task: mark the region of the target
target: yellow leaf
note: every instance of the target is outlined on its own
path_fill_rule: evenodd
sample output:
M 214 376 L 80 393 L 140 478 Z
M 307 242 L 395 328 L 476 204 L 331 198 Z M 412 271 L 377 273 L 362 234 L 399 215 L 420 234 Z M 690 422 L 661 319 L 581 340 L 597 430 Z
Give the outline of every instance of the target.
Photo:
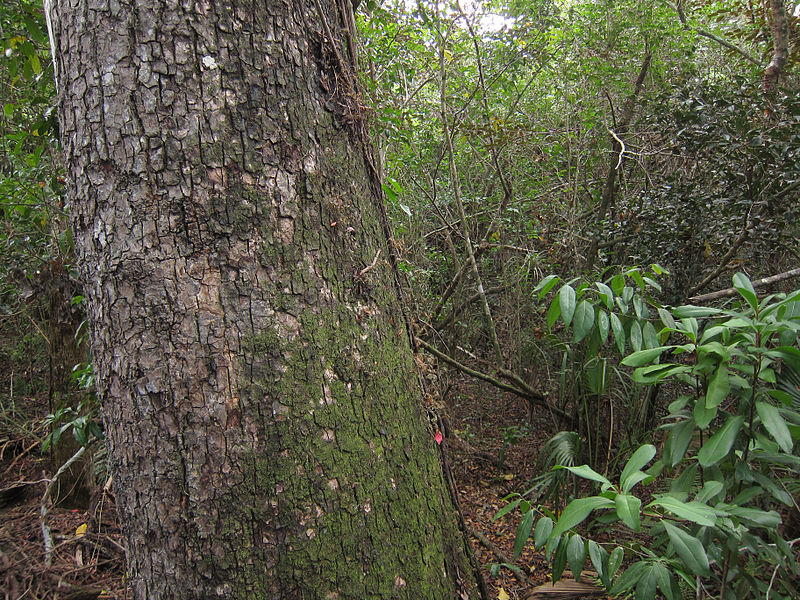
M 712 254 L 712 249 L 708 241 L 704 241 L 704 253 L 706 258 L 710 258 Z
M 498 593 L 498 600 L 510 600 L 510 596 L 509 595 L 504 589 L 505 588 L 500 587 Z
M 500 478 L 507 481 L 510 481 L 514 479 L 515 476 L 516 475 L 508 473 L 510 474 L 503 474 Z
M 83 523 L 76 528 L 75 535 L 80 538 L 80 537 L 84 537 L 86 533 L 88 527 L 86 523 Z

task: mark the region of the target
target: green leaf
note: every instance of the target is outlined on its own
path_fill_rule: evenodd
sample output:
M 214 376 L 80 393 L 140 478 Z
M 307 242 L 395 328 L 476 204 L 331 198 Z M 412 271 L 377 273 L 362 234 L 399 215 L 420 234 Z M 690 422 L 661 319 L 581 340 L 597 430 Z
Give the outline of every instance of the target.
M 689 371 L 692 369 L 687 365 L 679 365 L 668 363 L 663 364 L 658 364 L 645 367 L 640 367 L 636 369 L 633 375 L 633 381 L 640 383 L 654 383 L 662 380 L 672 375 Z
M 638 321 L 632 321 L 630 329 L 630 342 L 633 349 L 637 351 L 641 350 L 642 346 L 643 338 L 642 330 L 640 325 Z
M 669 346 L 663 346 L 637 351 L 629 355 L 622 360 L 621 364 L 632 367 L 638 367 L 651 362 L 667 350 L 670 350 L 676 347 L 674 344 Z
M 683 458 L 693 438 L 695 424 L 693 419 L 685 419 L 671 427 L 668 440 L 669 442 L 669 454 L 668 459 L 670 468 L 676 466 Z
M 698 453 L 698 459 L 701 466 L 706 467 L 712 466 L 727 456 L 734 445 L 740 429 L 744 421 L 744 416 L 732 416 L 727 421 L 723 427 L 709 439 L 705 443 Z
M 561 538 L 552 561 L 552 578 L 555 583 L 560 579 L 566 565 L 568 541 L 568 538 Z
M 534 290 L 534 293 L 538 293 L 539 301 L 554 287 L 560 282 L 560 277 L 556 275 L 550 275 L 544 279 L 538 284 Z
M 496 521 L 510 512 L 516 508 L 521 502 L 522 498 L 518 498 L 504 507 L 493 517 L 492 521 Z
M 672 496 L 668 495 L 664 495 L 653 500 L 648 506 L 659 506 L 667 510 L 677 516 L 702 526 L 714 526 L 717 520 L 715 511 L 710 507 L 697 501 L 683 502 Z
M 717 415 L 717 408 L 706 408 L 705 403 L 700 401 L 695 402 L 693 414 L 695 423 L 701 430 L 705 430 Z
M 574 534 L 570 539 L 567 548 L 567 560 L 571 571 L 575 580 L 579 580 L 586 558 L 586 545 L 580 535 Z
M 541 548 L 546 543 L 552 532 L 554 524 L 550 517 L 542 517 L 537 522 L 534 531 L 534 544 L 536 548 Z
M 574 289 L 570 285 L 566 284 L 559 289 L 558 298 L 562 319 L 567 327 L 570 325 L 576 308 L 576 294 Z
M 574 500 L 569 503 L 562 513 L 551 535 L 551 538 L 560 536 L 567 531 L 578 525 L 586 519 L 593 510 L 603 508 L 614 506 L 614 502 L 607 498 L 599 496 L 591 496 L 584 498 L 579 498 Z
M 614 295 L 612 290 L 605 284 L 601 282 L 596 282 L 595 284 L 599 291 L 605 305 L 608 310 L 613 310 L 613 299 Z
M 513 556 L 515 560 L 518 558 L 524 548 L 533 526 L 534 515 L 534 511 L 530 509 L 524 516 L 517 529 L 514 546 L 514 552 Z
M 594 309 L 588 301 L 584 300 L 578 304 L 575 312 L 573 328 L 574 339 L 575 343 L 581 341 L 590 331 L 594 323 L 595 314 Z
M 630 566 L 616 581 L 610 591 L 610 596 L 617 596 L 630 589 L 634 586 L 649 569 L 649 564 L 644 561 L 640 561 Z
M 547 320 L 548 328 L 552 330 L 555 323 L 561 315 L 561 311 L 559 299 L 555 298 L 551 303 L 548 312 L 547 316 Z
M 752 284 L 749 279 L 742 273 L 737 273 L 732 277 L 733 285 L 739 293 L 753 310 L 757 310 L 758 306 L 758 301 L 756 293 Z
M 658 334 L 654 326 L 650 321 L 646 321 L 642 329 L 643 337 L 643 343 L 645 348 L 654 348 L 659 346 L 659 341 Z
M 695 501 L 701 503 L 706 503 L 723 491 L 724 485 L 722 481 L 714 480 L 706 480 L 702 489 L 695 497 Z
M 662 322 L 665 327 L 672 329 L 676 329 L 677 325 L 674 319 L 670 313 L 666 309 L 662 308 L 658 308 L 658 312 Z
M 627 492 L 633 487 L 629 481 L 634 473 L 639 471 L 652 460 L 656 453 L 656 449 L 654 445 L 646 444 L 637 449 L 627 462 L 620 476 L 620 481 L 623 491 Z
M 588 544 L 588 553 L 593 565 L 604 585 L 609 586 L 609 580 L 606 574 L 609 556 L 608 552 L 593 540 L 590 540 Z
M 697 318 L 698 317 L 707 317 L 717 315 L 723 313 L 720 309 L 690 305 L 685 305 L 674 308 L 672 312 L 675 317 L 682 319 L 689 317 Z
M 636 586 L 636 600 L 652 600 L 655 598 L 657 583 L 656 577 L 652 562 L 649 566 L 648 570 L 643 573 Z
M 602 492 L 614 486 L 607 478 L 593 470 L 588 465 L 574 466 L 557 465 L 554 469 L 566 469 L 575 474 L 583 478 L 592 480 L 602 484 Z
M 645 291 L 645 283 L 639 270 L 635 268 L 628 270 L 627 274 L 639 287 L 641 291 Z
M 727 396 L 730 391 L 730 384 L 728 376 L 728 367 L 726 363 L 721 363 L 718 367 L 709 383 L 706 395 L 705 406 L 710 409 L 718 406 Z
M 784 452 L 791 453 L 793 448 L 793 442 L 791 434 L 788 427 L 779 410 L 773 405 L 766 402 L 760 401 L 756 403 L 756 409 L 763 425 L 767 431 L 779 445 Z
M 607 342 L 609 334 L 610 321 L 607 313 L 601 309 L 598 308 L 596 318 L 600 338 L 603 344 Z
M 641 528 L 640 517 L 641 500 L 637 497 L 629 494 L 618 494 L 615 499 L 616 511 L 617 516 L 630 528 L 634 531 L 638 532 Z
M 609 558 L 608 564 L 607 575 L 610 580 L 616 575 L 617 571 L 622 563 L 624 556 L 624 552 L 623 548 L 618 546 L 612 552 Z
M 656 580 L 661 591 L 668 600 L 677 600 L 673 592 L 673 580 L 667 568 L 662 563 L 658 562 L 653 564 L 652 572 Z
M 661 521 L 664 527 L 674 548 L 687 568 L 697 575 L 704 577 L 708 577 L 710 573 L 708 558 L 702 544 L 698 539 L 681 529 L 667 521 Z
M 620 354 L 624 354 L 626 339 L 624 328 L 618 316 L 614 313 L 610 313 L 610 317 L 611 327 L 615 337 L 616 344 Z

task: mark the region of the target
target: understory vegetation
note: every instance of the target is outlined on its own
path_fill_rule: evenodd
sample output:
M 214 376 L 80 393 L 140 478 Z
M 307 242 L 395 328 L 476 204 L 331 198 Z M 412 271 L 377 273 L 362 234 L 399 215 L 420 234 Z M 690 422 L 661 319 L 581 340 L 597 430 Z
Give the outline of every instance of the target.
M 429 396 L 444 425 L 459 417 L 450 392 L 457 381 L 471 380 L 526 408 L 527 420 L 498 432 L 501 444 L 488 450 L 468 432 L 445 427 L 446 450 L 481 455 L 507 471 L 509 449 L 529 442 L 532 429 L 540 429 L 535 477 L 511 473 L 490 527 L 513 520 L 512 556 L 494 561 L 484 575 L 521 571 L 516 559 L 532 548 L 546 557 L 554 582 L 567 575 L 591 581 L 613 598 L 800 598 L 800 221 L 800 104 L 796 46 L 800 40 L 800 2 L 733 0 L 490 0 L 479 2 L 365 0 L 357 9 L 359 69 L 405 303 Z M 47 525 L 57 507 L 94 508 L 111 486 L 104 458 L 102 417 L 96 398 L 82 293 L 76 281 L 69 205 L 64 205 L 52 60 L 42 6 L 28 0 L 0 4 L 0 78 L 3 90 L 0 135 L 0 507 L 11 505 L 21 458 L 40 455 L 47 475 L 36 490 L 42 558 L 49 565 L 58 544 Z M 0 567 L 6 549 L 0 536 Z

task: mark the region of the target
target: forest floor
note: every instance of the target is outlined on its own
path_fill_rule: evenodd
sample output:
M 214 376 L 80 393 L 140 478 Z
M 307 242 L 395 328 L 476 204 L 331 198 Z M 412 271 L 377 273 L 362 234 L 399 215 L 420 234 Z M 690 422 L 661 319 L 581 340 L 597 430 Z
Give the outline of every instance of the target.
M 52 472 L 48 458 L 42 455 L 39 442 L 41 432 L 30 429 L 35 417 L 39 424 L 47 410 L 46 404 L 31 398 L 25 408 L 26 423 L 14 423 L 13 416 L 4 406 L 0 443 L 0 596 L 4 600 L 83 600 L 102 599 L 127 600 L 130 596 L 125 583 L 124 553 L 112 493 L 99 491 L 88 510 L 54 508 L 46 515 L 53 537 L 51 564 L 47 564 L 41 524 L 42 497 Z M 534 553 L 529 543 L 515 564 L 522 573 L 516 575 L 507 568 L 500 568 L 496 575 L 491 575 L 491 564 L 511 561 L 516 528 L 520 518 L 518 511 L 493 522 L 494 515 L 507 503 L 503 500 L 509 493 L 523 491 L 536 472 L 537 451 L 552 434 L 552 425 L 546 416 L 534 416 L 529 423 L 525 402 L 473 383 L 458 381 L 440 401 L 446 424 L 452 429 L 444 443 L 445 451 L 456 482 L 463 515 L 492 600 L 526 600 L 533 588 L 549 579 L 549 565 L 540 553 Z M 506 441 L 505 459 L 500 467 L 495 459 L 503 453 L 504 437 Z

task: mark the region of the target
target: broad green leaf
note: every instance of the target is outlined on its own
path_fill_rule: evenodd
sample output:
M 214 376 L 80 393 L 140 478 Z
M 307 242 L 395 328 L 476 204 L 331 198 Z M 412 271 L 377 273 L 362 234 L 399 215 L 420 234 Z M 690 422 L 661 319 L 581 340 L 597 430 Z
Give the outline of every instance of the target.
M 650 363 L 667 350 L 675 348 L 677 346 L 672 345 L 668 346 L 663 346 L 637 351 L 629 355 L 622 360 L 621 364 L 632 367 L 638 367 Z
M 575 580 L 579 580 L 586 558 L 586 545 L 580 535 L 574 533 L 570 539 L 567 548 L 567 560 L 571 571 Z
M 567 531 L 578 525 L 586 519 L 593 510 L 601 508 L 606 508 L 614 506 L 614 502 L 607 498 L 599 496 L 590 496 L 590 497 L 575 499 L 569 503 L 562 513 L 551 535 L 551 538 L 560 536 Z
M 606 575 L 606 571 L 608 566 L 608 559 L 609 555 L 607 551 L 594 540 L 590 540 L 588 544 L 588 553 L 592 563 L 599 576 L 605 585 L 608 585 L 608 579 Z
M 608 565 L 607 575 L 609 579 L 613 578 L 622 563 L 624 556 L 624 552 L 623 548 L 618 546 L 612 552 L 609 558 Z
M 759 509 L 741 506 L 731 505 L 723 505 L 725 511 L 734 516 L 747 522 L 751 526 L 763 527 L 773 529 L 778 527 L 782 521 L 780 514 L 775 511 L 766 511 Z
M 542 517 L 537 522 L 534 531 L 534 544 L 536 548 L 541 548 L 546 543 L 552 532 L 554 524 L 550 517 Z
M 702 467 L 707 467 L 715 464 L 727 456 L 732 448 L 744 420 L 744 416 L 732 416 L 727 421 L 724 426 L 705 442 L 698 454 L 698 458 L 699 462 Z
M 758 301 L 756 293 L 752 284 L 748 278 L 742 273 L 737 273 L 732 277 L 733 285 L 739 293 L 753 310 L 757 310 L 758 306 Z
M 618 316 L 612 312 L 610 316 L 611 327 L 615 337 L 616 344 L 620 354 L 624 354 L 626 339 L 624 328 Z
M 660 562 L 658 562 L 653 564 L 653 573 L 661 591 L 668 600 L 677 600 L 674 594 L 672 584 L 673 580 L 668 569 Z
M 555 298 L 551 303 L 547 315 L 547 320 L 548 328 L 552 330 L 555 323 L 561 315 L 561 309 L 559 299 Z
M 764 427 L 767 431 L 779 445 L 784 452 L 788 453 L 792 453 L 793 443 L 792 436 L 786 423 L 779 411 L 774 405 L 759 400 L 756 404 L 756 409 Z
M 670 312 L 663 308 L 658 308 L 659 316 L 664 326 L 671 329 L 676 329 L 677 325 L 675 321 Z
M 660 343 L 656 329 L 650 321 L 646 321 L 642 329 L 643 337 L 643 344 L 645 348 L 653 348 L 658 347 Z
M 629 487 L 629 480 L 633 474 L 639 471 L 652 460 L 656 453 L 656 449 L 654 445 L 646 444 L 637 449 L 627 462 L 620 476 L 620 481 L 623 491 L 628 492 L 632 486 Z
M 608 310 L 613 310 L 613 301 L 614 295 L 612 290 L 605 284 L 601 282 L 596 282 L 595 284 L 599 291 L 605 305 Z
M 730 384 L 728 376 L 728 368 L 726 363 L 721 363 L 715 372 L 708 386 L 705 402 L 705 406 L 710 409 L 718 406 L 727 396 L 730 391 Z
M 600 337 L 603 344 L 607 342 L 609 334 L 610 323 L 608 314 L 604 311 L 602 309 L 598 309 L 596 317 L 597 324 Z
M 534 290 L 534 293 L 538 293 L 538 299 L 540 300 L 554 287 L 560 282 L 559 276 L 555 275 L 550 275 L 544 279 L 538 284 Z
M 639 532 L 641 527 L 640 518 L 641 501 L 638 497 L 628 494 L 618 494 L 615 499 L 616 511 L 617 516 L 630 528 L 634 531 Z
M 639 270 L 635 268 L 628 270 L 627 274 L 639 287 L 641 291 L 645 291 L 645 283 Z
M 515 560 L 519 557 L 531 532 L 532 527 L 535 514 L 533 510 L 529 510 L 524 516 L 517 529 L 514 546 L 514 552 L 513 556 Z
M 566 565 L 568 542 L 568 538 L 565 537 L 560 539 L 559 543 L 552 561 L 552 578 L 554 582 L 559 581 Z
M 697 575 L 704 577 L 708 577 L 710 573 L 708 558 L 702 544 L 698 539 L 681 529 L 667 521 L 661 521 L 664 527 L 674 548 L 687 568 Z
M 692 369 L 687 365 L 678 365 L 669 363 L 657 364 L 644 367 L 640 367 L 635 370 L 632 379 L 638 383 L 654 383 L 676 374 L 690 371 Z
M 669 443 L 669 456 L 667 457 L 670 467 L 677 465 L 683 458 L 693 438 L 695 424 L 693 419 L 686 419 L 673 426 L 670 430 L 668 439 Z
M 694 406 L 693 414 L 695 423 L 701 430 L 705 430 L 711 422 L 716 416 L 717 412 L 717 408 L 706 408 L 705 403 L 701 401 L 697 401 Z
M 716 524 L 716 512 L 710 507 L 697 501 L 687 502 L 683 502 L 672 496 L 664 495 L 653 500 L 648 506 L 659 506 L 669 511 L 678 517 L 692 522 L 702 526 L 712 526 Z
M 655 597 L 657 585 L 657 581 L 652 562 L 648 568 L 639 579 L 639 580 L 636 586 L 636 600 L 653 600 Z
M 569 326 L 572 321 L 576 306 L 576 294 L 574 289 L 570 285 L 566 284 L 560 288 L 558 295 L 558 300 L 561 312 L 562 319 L 567 327 Z
M 711 499 L 719 494 L 724 489 L 724 485 L 722 481 L 714 480 L 706 480 L 702 489 L 696 496 L 694 501 L 705 504 Z
M 640 579 L 649 570 L 649 563 L 644 561 L 640 561 L 627 568 L 624 572 L 615 582 L 610 591 L 610 596 L 617 596 L 630 589 L 636 585 Z
M 614 486 L 607 478 L 593 470 L 588 465 L 572 466 L 557 465 L 554 469 L 566 469 L 575 474 L 583 478 L 592 480 L 602 484 L 602 492 Z
M 642 346 L 643 339 L 641 326 L 638 321 L 632 321 L 630 329 L 630 341 L 632 348 L 636 351 L 641 350 Z
M 579 342 L 588 334 L 594 325 L 595 311 L 591 304 L 587 301 L 583 299 L 577 306 L 575 311 L 573 329 L 574 341 Z

